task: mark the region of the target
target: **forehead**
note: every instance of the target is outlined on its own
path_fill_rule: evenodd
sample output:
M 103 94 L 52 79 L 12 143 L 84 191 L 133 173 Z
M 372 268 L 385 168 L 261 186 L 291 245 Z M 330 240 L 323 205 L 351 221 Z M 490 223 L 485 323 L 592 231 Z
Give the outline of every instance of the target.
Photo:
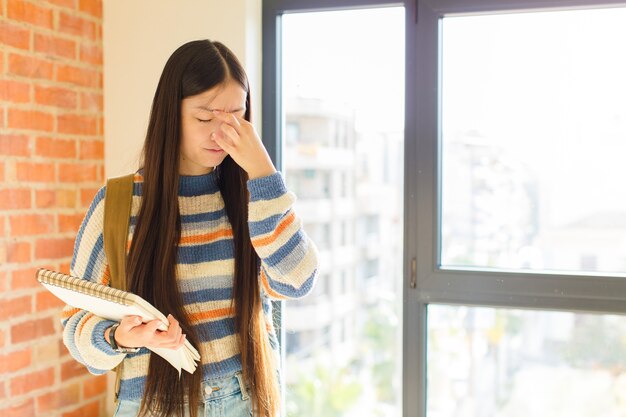
M 246 93 L 240 85 L 231 81 L 230 83 L 222 84 L 197 95 L 188 97 L 183 100 L 187 105 L 193 109 L 213 110 L 234 111 L 245 109 Z

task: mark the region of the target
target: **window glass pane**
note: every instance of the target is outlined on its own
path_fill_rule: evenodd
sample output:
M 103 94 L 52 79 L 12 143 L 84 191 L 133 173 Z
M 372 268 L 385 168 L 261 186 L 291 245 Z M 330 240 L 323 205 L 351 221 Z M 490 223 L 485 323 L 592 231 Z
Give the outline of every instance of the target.
M 298 197 L 294 207 L 320 251 L 320 275 L 316 287 L 303 299 L 286 301 L 282 317 L 286 335 L 285 375 L 287 415 L 296 417 L 401 416 L 401 334 L 402 296 L 404 89 L 404 8 L 393 8 L 288 14 L 282 18 L 284 115 L 283 126 L 284 166 L 287 185 Z
M 442 186 L 441 263 L 444 267 L 461 266 L 566 271 L 626 272 L 626 171 L 623 160 L 626 153 L 626 56 L 623 52 L 626 35 L 626 8 L 603 9 L 442 18 Z
M 501 309 L 438 305 L 428 305 L 427 405 L 428 417 L 602 417 L 626 415 L 626 317 L 622 316 L 527 310 Z

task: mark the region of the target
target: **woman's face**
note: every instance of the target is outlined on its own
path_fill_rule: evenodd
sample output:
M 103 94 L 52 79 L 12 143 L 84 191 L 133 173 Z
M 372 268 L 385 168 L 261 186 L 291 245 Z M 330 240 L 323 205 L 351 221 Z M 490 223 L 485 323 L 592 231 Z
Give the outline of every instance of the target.
M 220 127 L 223 122 L 214 117 L 210 110 L 219 110 L 232 113 L 242 118 L 245 114 L 246 92 L 237 82 L 230 80 L 200 94 L 183 99 L 181 112 L 182 124 L 180 159 L 180 175 L 204 175 L 220 164 L 227 155 L 211 137 L 213 132 L 220 137 L 225 136 Z

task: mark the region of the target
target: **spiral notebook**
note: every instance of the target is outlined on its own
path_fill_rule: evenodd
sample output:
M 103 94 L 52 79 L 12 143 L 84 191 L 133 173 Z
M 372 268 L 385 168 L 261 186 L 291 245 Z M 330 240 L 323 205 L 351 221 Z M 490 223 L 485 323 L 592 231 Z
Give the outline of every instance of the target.
M 124 317 L 130 315 L 136 315 L 142 317 L 143 324 L 155 319 L 161 320 L 161 324 L 158 329 L 164 331 L 169 327 L 169 322 L 166 316 L 145 300 L 138 295 L 69 275 L 47 269 L 41 268 L 37 272 L 37 280 L 52 293 L 68 305 L 89 311 L 99 317 L 110 320 L 119 321 Z M 187 339 L 182 347 L 178 349 L 148 347 L 148 349 L 162 357 L 177 369 L 180 377 L 182 368 L 191 374 L 198 368 L 196 362 L 200 360 L 200 355 Z

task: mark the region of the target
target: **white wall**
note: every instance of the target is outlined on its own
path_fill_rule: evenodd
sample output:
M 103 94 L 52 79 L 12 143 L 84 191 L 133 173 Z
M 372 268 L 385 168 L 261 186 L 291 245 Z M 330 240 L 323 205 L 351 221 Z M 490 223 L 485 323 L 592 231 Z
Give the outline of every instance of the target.
M 260 133 L 261 108 L 261 0 L 145 0 L 122 1 L 118 0 L 103 0 L 104 95 L 105 174 L 107 178 L 135 171 L 146 131 L 151 104 L 161 72 L 169 56 L 181 45 L 190 40 L 199 39 L 219 40 L 233 50 L 245 67 L 251 84 L 253 121 Z
M 245 67 L 251 85 L 253 118 L 257 131 L 261 132 L 261 0 L 134 0 L 130 1 L 114 0 L 103 0 L 103 13 L 105 154 L 105 177 L 121 175 L 135 171 L 145 136 L 151 104 L 161 71 L 172 52 L 185 42 L 196 39 L 219 40 L 233 50 Z M 109 372 L 109 398 L 107 415 L 113 415 L 113 393 L 114 373 Z

